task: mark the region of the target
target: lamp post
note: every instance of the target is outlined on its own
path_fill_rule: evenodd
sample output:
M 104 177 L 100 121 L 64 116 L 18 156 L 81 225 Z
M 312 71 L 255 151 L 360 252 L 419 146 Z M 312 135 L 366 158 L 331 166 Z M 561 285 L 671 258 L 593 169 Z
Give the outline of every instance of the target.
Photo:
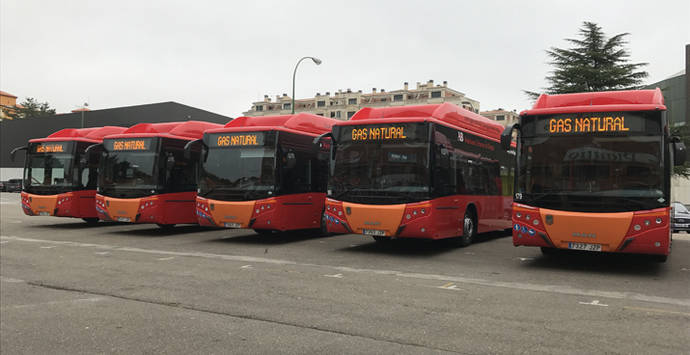
M 308 57 L 308 56 L 300 59 L 297 63 L 293 72 L 292 92 L 291 109 L 291 113 L 294 114 L 295 112 L 295 78 L 297 69 L 300 63 L 305 59 L 310 59 L 317 65 L 319 65 L 323 62 L 319 59 L 314 57 Z
M 85 121 L 84 120 L 84 115 L 87 108 L 88 107 L 88 103 L 85 102 L 82 107 L 81 110 L 81 128 L 84 128 Z

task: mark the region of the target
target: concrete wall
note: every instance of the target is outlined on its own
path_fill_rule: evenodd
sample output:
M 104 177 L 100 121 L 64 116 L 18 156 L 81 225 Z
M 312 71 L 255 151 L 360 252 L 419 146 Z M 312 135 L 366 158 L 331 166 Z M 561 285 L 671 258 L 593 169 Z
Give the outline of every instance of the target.
M 673 202 L 678 201 L 682 202 L 684 204 L 690 204 L 690 179 L 688 179 L 677 177 L 673 177 L 671 183 L 672 183 L 671 194 L 671 199 Z

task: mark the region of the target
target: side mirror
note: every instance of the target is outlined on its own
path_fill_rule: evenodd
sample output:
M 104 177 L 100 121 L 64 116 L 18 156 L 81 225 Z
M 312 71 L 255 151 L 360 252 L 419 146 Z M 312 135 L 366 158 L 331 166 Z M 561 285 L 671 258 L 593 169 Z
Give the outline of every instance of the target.
M 166 162 L 166 170 L 171 171 L 174 167 L 176 162 L 174 156 L 171 154 L 170 153 L 167 157 Z
M 292 169 L 295 167 L 297 160 L 295 155 L 294 152 L 288 152 L 286 155 L 286 168 L 291 169 Z
M 10 158 L 13 163 L 15 160 L 15 156 L 18 151 L 27 150 L 28 148 L 28 146 L 21 146 L 23 147 L 18 147 L 12 150 L 10 154 Z
M 204 144 L 202 139 L 198 139 L 190 141 L 184 146 L 184 157 L 187 161 L 191 159 L 191 155 L 192 149 L 195 145 L 201 144 L 203 145 Z
M 687 156 L 685 143 L 681 142 L 677 137 L 674 137 L 674 142 L 672 143 L 673 147 L 673 154 L 674 166 L 679 166 L 685 164 Z
M 501 135 L 501 146 L 503 150 L 508 151 L 510 148 L 512 140 L 513 131 L 518 131 L 518 135 L 520 129 L 519 122 L 514 124 L 506 127 Z
M 311 142 L 315 145 L 318 145 L 321 140 L 326 137 L 331 137 L 332 141 L 333 139 L 333 137 L 332 132 L 326 132 L 314 138 L 313 142 Z

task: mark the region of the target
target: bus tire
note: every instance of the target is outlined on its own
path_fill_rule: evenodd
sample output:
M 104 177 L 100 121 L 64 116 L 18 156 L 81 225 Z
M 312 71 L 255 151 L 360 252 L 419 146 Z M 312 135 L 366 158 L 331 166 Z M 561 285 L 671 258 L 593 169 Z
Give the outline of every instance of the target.
M 477 231 L 476 219 L 475 214 L 472 209 L 468 208 L 465 213 L 463 220 L 463 235 L 457 238 L 457 242 L 458 246 L 463 247 L 469 246 L 473 241 Z
M 320 233 L 322 236 L 326 236 L 330 235 L 328 231 L 327 225 L 327 221 L 325 213 L 325 212 L 326 211 L 322 212 L 321 216 Z
M 162 224 L 158 223 L 157 226 L 163 230 L 170 230 L 176 225 L 174 224 Z
M 558 249 L 550 247 L 540 247 L 541 251 L 542 254 L 546 256 L 555 255 L 558 251 Z
M 88 217 L 84 218 L 81 218 L 89 225 L 94 225 L 98 223 L 99 221 L 100 220 L 96 217 Z
M 667 261 L 668 257 L 668 255 L 650 255 L 651 259 L 655 262 L 660 263 L 664 263 Z

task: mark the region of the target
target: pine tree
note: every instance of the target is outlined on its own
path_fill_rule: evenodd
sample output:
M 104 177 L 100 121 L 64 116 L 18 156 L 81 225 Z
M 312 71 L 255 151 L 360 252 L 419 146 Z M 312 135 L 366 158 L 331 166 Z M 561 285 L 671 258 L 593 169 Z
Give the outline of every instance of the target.
M 636 89 L 642 84 L 642 80 L 648 76 L 647 71 L 637 71 L 649 63 L 629 63 L 629 52 L 625 47 L 625 38 L 630 33 L 621 33 L 607 39 L 600 26 L 592 22 L 584 22 L 579 31 L 580 39 L 565 39 L 575 46 L 569 49 L 564 49 L 553 47 L 546 52 L 555 68 L 546 78 L 549 85 L 544 92 L 549 94 Z M 540 95 L 536 92 L 524 91 L 530 98 L 535 99 Z
M 10 112 L 8 112 L 8 116 L 13 119 L 30 118 L 34 118 L 51 116 L 56 114 L 56 110 L 51 108 L 47 102 L 42 103 L 33 98 L 29 97 L 23 102 L 18 106 Z

